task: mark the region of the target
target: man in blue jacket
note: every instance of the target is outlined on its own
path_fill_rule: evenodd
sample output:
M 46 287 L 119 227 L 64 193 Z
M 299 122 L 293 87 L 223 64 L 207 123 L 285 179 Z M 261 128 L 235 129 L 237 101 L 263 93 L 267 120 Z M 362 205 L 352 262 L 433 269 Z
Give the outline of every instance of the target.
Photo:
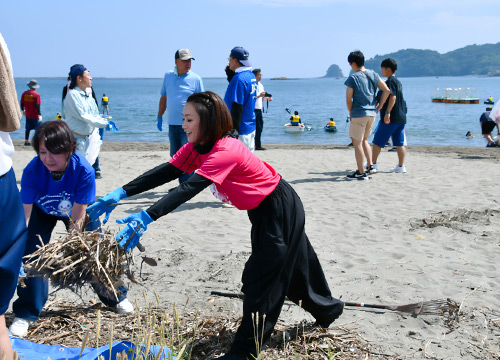
M 224 100 L 231 113 L 234 128 L 238 131 L 239 135 L 238 139 L 243 142 L 250 151 L 255 152 L 256 117 L 254 111 L 255 107 L 257 88 L 257 82 L 252 70 L 251 64 L 249 60 L 249 53 L 242 47 L 234 47 L 231 51 L 229 58 L 229 68 L 235 73 L 228 86 L 225 95 Z

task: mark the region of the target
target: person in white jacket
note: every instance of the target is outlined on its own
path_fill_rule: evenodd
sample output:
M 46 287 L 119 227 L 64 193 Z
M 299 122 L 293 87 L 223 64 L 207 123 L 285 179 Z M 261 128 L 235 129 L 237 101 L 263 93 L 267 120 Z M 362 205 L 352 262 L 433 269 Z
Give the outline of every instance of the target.
M 89 136 L 93 134 L 96 128 L 106 128 L 106 130 L 117 130 L 114 122 L 105 119 L 101 117 L 96 103 L 92 97 L 91 91 L 92 83 L 92 78 L 89 71 L 82 65 L 78 64 L 71 67 L 69 75 L 72 81 L 69 86 L 70 90 L 64 100 L 63 105 L 63 118 L 75 135 L 77 142 L 76 152 L 83 156 L 92 164 L 95 160 L 96 154 L 92 157 L 89 152 L 90 148 Z

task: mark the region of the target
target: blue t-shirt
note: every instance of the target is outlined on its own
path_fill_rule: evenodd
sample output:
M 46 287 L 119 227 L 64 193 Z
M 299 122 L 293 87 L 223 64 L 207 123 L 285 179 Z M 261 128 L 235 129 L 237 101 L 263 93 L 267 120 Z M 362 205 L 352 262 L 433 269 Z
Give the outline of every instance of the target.
M 234 102 L 243 106 L 242 117 L 239 129 L 236 129 L 240 135 L 247 135 L 256 130 L 256 118 L 254 110 L 255 108 L 256 95 L 257 91 L 257 82 L 255 77 L 251 70 L 244 70 L 235 74 L 228 86 L 225 95 L 224 100 L 230 111 L 231 111 L 232 103 Z
M 165 74 L 163 84 L 161 91 L 161 95 L 167 96 L 167 116 L 169 125 L 183 125 L 183 119 L 182 112 L 188 97 L 195 93 L 204 91 L 203 83 L 201 77 L 195 73 L 191 71 L 179 76 L 176 71 L 170 71 Z
M 354 90 L 353 97 L 353 106 L 350 114 L 351 118 L 358 118 L 368 116 L 376 116 L 376 98 L 377 84 L 380 77 L 376 72 L 368 69 L 364 71 L 359 71 L 349 76 L 344 84 Z
M 65 172 L 62 178 L 57 181 L 53 180 L 49 170 L 47 169 L 38 156 L 32 159 L 23 172 L 21 182 L 21 196 L 24 204 L 30 204 L 34 203 L 43 211 L 47 214 L 60 217 L 67 217 L 70 215 L 74 202 L 81 204 L 87 204 L 95 201 L 96 189 L 94 170 L 87 160 L 79 154 L 75 153 L 70 158 Z

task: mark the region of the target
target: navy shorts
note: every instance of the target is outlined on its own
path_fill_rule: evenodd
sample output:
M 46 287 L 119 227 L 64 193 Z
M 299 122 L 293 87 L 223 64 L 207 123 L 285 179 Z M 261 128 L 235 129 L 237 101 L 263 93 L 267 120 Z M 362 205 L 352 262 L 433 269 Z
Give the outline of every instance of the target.
M 492 132 L 496 125 L 496 122 L 492 121 L 482 121 L 481 124 L 482 134 L 488 134 Z
M 39 124 L 39 118 L 33 119 L 26 118 L 26 130 L 36 130 Z
M 405 124 L 394 123 L 386 124 L 381 120 L 378 126 L 372 143 L 382 148 L 384 148 L 387 143 L 388 139 L 392 137 L 392 142 L 393 146 L 404 146 L 404 132 Z

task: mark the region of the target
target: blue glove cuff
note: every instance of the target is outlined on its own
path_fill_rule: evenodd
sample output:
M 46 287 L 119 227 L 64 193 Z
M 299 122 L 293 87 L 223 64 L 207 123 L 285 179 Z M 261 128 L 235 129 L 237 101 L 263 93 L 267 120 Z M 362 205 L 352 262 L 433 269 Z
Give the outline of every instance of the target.
M 125 198 L 127 198 L 127 194 L 123 188 L 121 187 L 119 187 L 111 192 L 109 195 L 113 197 L 115 200 L 119 201 Z
M 146 211 L 147 210 L 142 210 L 138 215 L 141 220 L 143 223 L 143 224 L 147 226 L 149 224 L 154 221 L 151 217 Z

